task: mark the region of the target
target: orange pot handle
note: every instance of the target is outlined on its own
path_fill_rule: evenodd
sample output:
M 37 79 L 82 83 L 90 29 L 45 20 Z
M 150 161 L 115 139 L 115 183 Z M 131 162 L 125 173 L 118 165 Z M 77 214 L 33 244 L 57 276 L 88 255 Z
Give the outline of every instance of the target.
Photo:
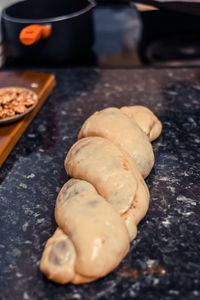
M 42 26 L 37 24 L 33 24 L 25 27 L 22 29 L 19 35 L 20 42 L 25 45 L 32 45 L 38 42 L 39 40 L 48 38 L 51 34 L 51 26 L 49 25 Z

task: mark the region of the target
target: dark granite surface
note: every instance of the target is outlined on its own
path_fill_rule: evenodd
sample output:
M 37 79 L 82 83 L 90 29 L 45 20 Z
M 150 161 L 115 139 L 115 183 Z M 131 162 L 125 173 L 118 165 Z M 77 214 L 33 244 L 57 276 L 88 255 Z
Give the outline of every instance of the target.
M 1 213 L 0 224 L 0 299 L 63 300 L 67 299 L 96 300 L 132 299 L 143 300 L 200 299 L 200 206 L 199 202 L 200 136 L 200 69 L 159 69 L 109 70 L 89 69 L 47 70 L 56 74 L 57 86 L 4 164 L 0 171 L 0 209 Z M 77 134 L 83 121 L 94 111 L 110 106 L 134 105 L 136 104 L 145 105 L 154 111 L 163 123 L 163 133 L 153 144 L 156 157 L 156 163 L 147 181 L 151 195 L 150 209 L 139 226 L 137 238 L 131 243 L 131 251 L 117 269 L 106 277 L 93 283 L 77 286 L 71 284 L 60 286 L 49 281 L 40 273 L 38 266 L 45 243 L 56 227 L 54 219 L 54 207 L 57 194 L 67 178 L 64 169 L 63 162 L 67 152 L 76 139 Z

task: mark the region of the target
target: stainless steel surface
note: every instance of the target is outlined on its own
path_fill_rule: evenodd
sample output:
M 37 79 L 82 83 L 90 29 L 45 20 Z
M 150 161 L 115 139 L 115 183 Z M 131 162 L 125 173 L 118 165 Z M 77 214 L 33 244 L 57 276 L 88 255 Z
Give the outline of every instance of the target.
M 4 49 L 2 41 L 2 37 L 1 24 L 0 26 L 0 69 L 3 65 L 5 60 L 3 53 L 4 53 Z M 13 0 L 0 0 L 0 19 L 1 17 L 1 13 L 3 8 L 8 5 L 17 1 Z
M 0 16 L 1 18 L 1 13 L 3 8 L 8 5 L 17 2 L 14 0 L 0 0 Z M 1 27 L 0 25 L 0 45 L 2 41 Z M 0 56 L 1 54 L 1 49 L 0 51 Z

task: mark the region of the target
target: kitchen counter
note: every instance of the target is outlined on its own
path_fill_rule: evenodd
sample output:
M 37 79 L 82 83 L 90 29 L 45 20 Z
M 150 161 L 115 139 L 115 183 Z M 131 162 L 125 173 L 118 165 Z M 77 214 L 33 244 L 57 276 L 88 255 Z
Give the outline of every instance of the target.
M 83 69 L 50 69 L 41 71 L 53 72 L 56 76 L 57 86 L 7 159 L 0 171 L 0 212 L 0 299 L 12 300 L 31 299 L 54 300 L 75 299 L 86 300 L 123 299 L 152 300 L 162 299 L 169 300 L 173 299 L 190 300 L 200 299 L 200 238 L 199 229 L 200 209 L 199 196 L 200 192 L 199 181 L 200 159 L 199 147 L 200 143 L 199 129 L 200 125 L 200 70 L 196 68 L 184 69 L 136 69 L 106 70 L 90 68 Z M 82 123 L 91 113 L 109 106 L 137 105 L 136 104 L 148 106 L 159 118 L 163 125 L 162 135 L 153 143 L 156 160 L 155 165 L 147 180 L 151 195 L 150 209 L 138 228 L 138 235 L 131 245 L 131 251 L 116 270 L 104 278 L 93 283 L 77 286 L 71 284 L 60 286 L 49 281 L 39 272 L 39 263 L 42 251 L 47 240 L 55 230 L 54 209 L 56 197 L 61 187 L 68 180 L 63 164 L 67 152 L 75 141 Z

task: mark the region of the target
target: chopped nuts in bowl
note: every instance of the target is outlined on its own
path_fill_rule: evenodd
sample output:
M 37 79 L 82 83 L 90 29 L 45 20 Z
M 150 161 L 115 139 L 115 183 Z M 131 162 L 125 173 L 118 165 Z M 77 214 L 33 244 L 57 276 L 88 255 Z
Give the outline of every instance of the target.
M 19 87 L 7 87 L 3 88 L 0 88 L 0 124 L 7 124 L 11 123 L 20 119 L 33 110 L 33 109 L 36 105 L 38 101 L 38 98 L 36 93 L 35 93 L 31 90 L 25 88 Z

